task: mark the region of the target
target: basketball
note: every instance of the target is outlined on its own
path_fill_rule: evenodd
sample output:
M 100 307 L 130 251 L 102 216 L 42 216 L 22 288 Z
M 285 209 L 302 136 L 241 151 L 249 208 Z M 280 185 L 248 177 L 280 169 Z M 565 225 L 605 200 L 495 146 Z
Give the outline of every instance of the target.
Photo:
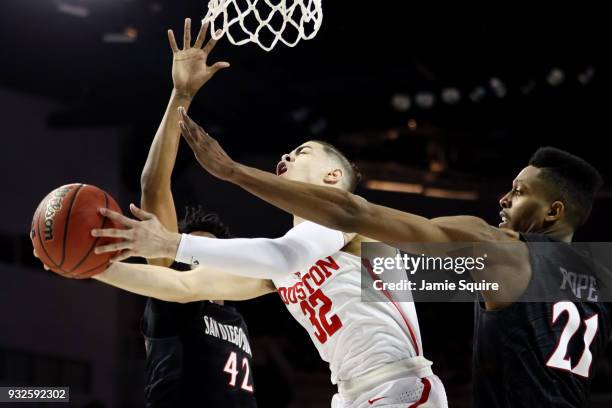
M 88 278 L 105 270 L 115 253 L 95 254 L 93 248 L 118 241 L 118 239 L 97 237 L 91 236 L 91 230 L 97 228 L 123 228 L 111 220 L 101 215 L 97 209 L 104 207 L 121 213 L 119 206 L 111 196 L 99 188 L 91 185 L 81 184 L 67 184 L 52 191 L 42 200 L 35 212 L 32 222 L 30 237 L 36 253 L 40 260 L 53 271 L 65 277 L 81 279 Z

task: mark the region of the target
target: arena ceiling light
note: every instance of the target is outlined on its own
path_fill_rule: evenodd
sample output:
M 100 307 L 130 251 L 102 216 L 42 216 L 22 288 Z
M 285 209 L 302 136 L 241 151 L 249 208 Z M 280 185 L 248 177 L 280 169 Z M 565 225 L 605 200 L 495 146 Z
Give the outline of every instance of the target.
M 578 80 L 582 85 L 586 85 L 592 81 L 595 75 L 595 68 L 591 66 L 588 66 L 584 71 L 578 74 Z
M 501 98 L 505 97 L 507 93 L 507 89 L 505 84 L 504 84 L 502 80 L 497 77 L 492 77 L 489 81 L 489 85 L 493 93 L 496 97 Z
M 456 88 L 452 87 L 447 87 L 442 90 L 441 95 L 442 99 L 446 104 L 451 105 L 457 104 L 460 101 L 461 97 L 460 91 Z
M 423 109 L 429 109 L 433 107 L 435 103 L 435 96 L 433 93 L 429 92 L 420 92 L 415 95 L 415 97 L 416 105 L 419 107 Z
M 469 95 L 470 100 L 471 100 L 476 103 L 482 101 L 486 95 L 486 91 L 484 87 L 480 86 L 478 86 L 472 90 Z
M 89 17 L 90 13 L 89 8 L 79 4 L 73 4 L 61 1 L 56 3 L 56 9 L 61 13 L 81 18 L 85 18 Z
M 409 110 L 412 104 L 410 97 L 408 95 L 401 93 L 397 93 L 392 96 L 391 101 L 391 106 L 397 111 L 401 112 L 405 112 Z
M 563 83 L 565 79 L 565 75 L 564 71 L 559 68 L 555 67 L 549 72 L 546 79 L 549 85 L 555 87 L 559 86 Z

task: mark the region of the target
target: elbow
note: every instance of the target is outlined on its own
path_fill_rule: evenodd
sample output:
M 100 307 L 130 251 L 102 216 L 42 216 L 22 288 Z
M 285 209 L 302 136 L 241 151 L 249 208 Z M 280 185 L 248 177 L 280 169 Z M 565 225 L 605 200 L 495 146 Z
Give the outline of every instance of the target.
M 170 189 L 170 180 L 161 180 L 155 177 L 146 176 L 143 174 L 140 184 L 141 188 L 141 195 L 142 199 L 154 200 L 164 196 Z
M 141 175 L 140 179 L 140 183 L 141 191 L 143 195 L 154 195 L 167 188 L 170 188 L 170 178 L 161 177 L 151 172 L 145 170 Z
M 149 173 L 143 172 L 140 179 L 140 184 L 141 192 L 143 196 L 148 196 L 154 193 L 155 189 L 153 178 Z

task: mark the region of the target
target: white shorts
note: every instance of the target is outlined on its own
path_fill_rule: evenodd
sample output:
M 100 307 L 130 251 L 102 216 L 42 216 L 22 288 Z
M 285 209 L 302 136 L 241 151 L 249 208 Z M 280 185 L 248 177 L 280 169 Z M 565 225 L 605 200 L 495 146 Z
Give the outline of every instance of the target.
M 360 395 L 352 401 L 345 400 L 340 394 L 335 394 L 332 400 L 331 407 L 336 408 L 429 408 L 447 408 L 448 406 L 445 390 L 441 380 L 435 375 L 431 375 L 423 378 L 413 377 L 389 381 L 380 385 L 367 392 Z

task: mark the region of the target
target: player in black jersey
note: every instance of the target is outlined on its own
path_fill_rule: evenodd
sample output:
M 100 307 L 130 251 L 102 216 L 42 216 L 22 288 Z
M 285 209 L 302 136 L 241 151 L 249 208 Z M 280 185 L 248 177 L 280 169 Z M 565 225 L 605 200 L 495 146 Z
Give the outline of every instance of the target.
M 252 370 L 252 357 L 247 328 L 242 316 L 232 307 L 225 305 L 222 300 L 179 303 L 149 298 L 146 305 L 142 326 L 146 349 L 145 397 L 147 407 L 256 407 Z M 183 220 L 178 224 L 171 187 L 171 178 L 180 139 L 177 110 L 178 106 L 188 106 L 195 94 L 218 70 L 230 66 L 223 61 L 207 66 L 206 58 L 215 45 L 214 39 L 210 41 L 202 48 L 207 27 L 202 27 L 193 48 L 190 39 L 191 31 L 190 20 L 186 20 L 183 49 L 179 50 L 171 30 L 169 37 L 174 56 L 173 71 L 174 88 L 167 110 L 151 146 L 147 160 L 141 176 L 142 207 L 155 214 L 168 229 L 184 233 L 221 238 L 229 238 L 229 231 L 216 215 L 202 213 L 202 208 L 188 208 Z M 166 259 L 151 259 L 147 262 L 154 265 L 170 266 L 178 270 L 189 270 L 190 266 L 173 263 Z
M 171 302 L 148 298 L 142 322 L 142 330 L 145 340 L 146 355 L 145 378 L 146 407 L 206 406 L 255 407 L 252 367 L 252 356 L 247 327 L 241 314 L 221 301 L 202 301 L 183 303 Z M 201 208 L 188 209 L 185 219 L 179 223 L 179 231 L 221 238 L 230 238 L 229 232 L 216 215 L 203 213 Z M 173 263 L 170 268 L 183 271 L 191 269 L 188 265 Z
M 360 234 L 383 242 L 452 243 L 495 243 L 495 262 L 492 266 L 470 272 L 474 281 L 498 282 L 500 290 L 481 291 L 483 304 L 476 304 L 473 377 L 475 406 L 484 408 L 507 407 L 588 407 L 592 367 L 602 355 L 611 334 L 612 310 L 600 290 L 610 290 L 611 280 L 594 261 L 569 244 L 575 232 L 589 217 L 595 193 L 602 185 L 601 176 L 594 167 L 582 159 L 556 148 L 540 148 L 513 182 L 513 188 L 500 200 L 502 221 L 498 227 L 489 226 L 483 219 L 471 216 L 458 216 L 430 219 L 371 203 L 346 191 L 292 181 L 234 162 L 217 142 L 188 117 L 184 134 L 201 165 L 216 177 L 236 184 L 268 202 L 297 216 L 331 228 Z M 550 296 L 550 302 L 530 302 L 543 294 Z

